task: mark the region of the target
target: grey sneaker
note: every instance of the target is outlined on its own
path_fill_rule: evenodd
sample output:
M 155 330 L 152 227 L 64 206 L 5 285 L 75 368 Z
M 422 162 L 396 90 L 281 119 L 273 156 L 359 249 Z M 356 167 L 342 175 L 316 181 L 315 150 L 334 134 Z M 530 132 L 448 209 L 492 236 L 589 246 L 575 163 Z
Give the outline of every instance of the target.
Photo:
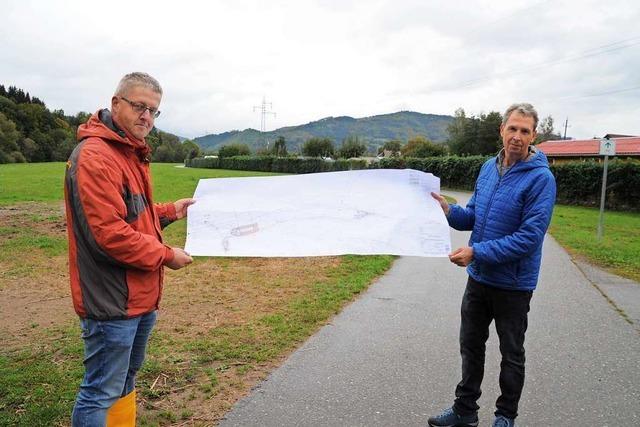
M 504 416 L 500 415 L 497 415 L 494 420 L 492 426 L 493 427 L 515 427 L 515 423 L 514 419 L 508 418 Z
M 428 418 L 428 425 L 431 427 L 478 427 L 478 418 L 476 414 L 465 416 L 461 416 L 455 413 L 452 408 L 448 408 L 439 415 Z

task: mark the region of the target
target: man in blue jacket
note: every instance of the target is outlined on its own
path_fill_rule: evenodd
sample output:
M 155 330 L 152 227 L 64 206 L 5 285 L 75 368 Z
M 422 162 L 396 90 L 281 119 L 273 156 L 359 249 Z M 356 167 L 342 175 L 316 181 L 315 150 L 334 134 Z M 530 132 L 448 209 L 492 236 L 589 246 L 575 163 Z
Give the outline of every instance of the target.
M 466 427 L 478 425 L 477 404 L 484 372 L 485 344 L 489 334 L 489 324 L 494 321 L 499 340 L 502 357 L 499 381 L 501 394 L 496 403 L 494 427 L 513 427 L 524 382 L 525 372 L 525 355 L 524 342 L 530 301 L 538 280 L 543 240 L 551 218 L 556 194 L 555 181 L 544 154 L 530 145 L 535 140 L 538 115 L 531 104 L 513 104 L 506 110 L 500 130 L 503 146 L 498 155 L 484 163 L 477 179 L 473 195 L 465 208 L 455 204 L 449 205 L 442 196 L 432 193 L 433 197 L 439 201 L 451 227 L 460 230 L 472 230 L 469 246 L 459 248 L 449 255 L 451 263 L 466 267 L 469 276 L 461 307 L 460 348 L 462 359 L 462 378 L 455 391 L 456 398 L 452 407 L 428 420 L 430 426 Z

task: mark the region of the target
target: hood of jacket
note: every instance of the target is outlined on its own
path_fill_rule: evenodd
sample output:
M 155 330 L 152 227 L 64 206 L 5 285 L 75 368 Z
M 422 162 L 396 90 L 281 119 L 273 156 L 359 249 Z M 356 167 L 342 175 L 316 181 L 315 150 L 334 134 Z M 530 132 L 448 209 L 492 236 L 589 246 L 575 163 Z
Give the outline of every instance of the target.
M 94 113 L 86 123 L 78 126 L 77 137 L 78 141 L 91 137 L 97 137 L 110 142 L 124 145 L 131 148 L 138 156 L 142 160 L 148 161 L 151 150 L 145 140 L 139 140 L 128 134 L 124 131 L 118 128 L 113 121 L 111 113 L 108 109 L 102 109 Z

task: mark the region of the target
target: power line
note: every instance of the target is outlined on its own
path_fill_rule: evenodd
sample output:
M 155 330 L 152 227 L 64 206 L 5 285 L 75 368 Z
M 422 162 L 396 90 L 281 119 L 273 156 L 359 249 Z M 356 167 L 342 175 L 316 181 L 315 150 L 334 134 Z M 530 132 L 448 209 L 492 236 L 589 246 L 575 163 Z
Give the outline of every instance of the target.
M 464 82 L 456 87 L 466 87 L 473 86 L 479 83 L 493 79 L 498 77 L 502 77 L 511 75 L 534 71 L 551 66 L 609 53 L 623 49 L 629 48 L 635 46 L 640 45 L 640 35 L 632 38 L 627 39 L 607 44 L 598 47 L 585 50 L 575 55 L 544 62 L 518 69 L 514 69 L 503 72 L 474 79 Z M 633 43 L 627 44 L 631 41 L 636 41 Z M 624 44 L 621 46 L 616 46 L 616 45 Z M 603 49 L 609 47 L 609 49 Z
M 580 97 L 580 98 L 589 97 L 602 96 L 615 93 L 627 92 L 628 91 L 636 90 L 640 89 L 640 86 L 635 86 L 635 87 L 613 90 L 605 92 L 592 94 L 585 95 Z
M 573 100 L 577 99 L 593 97 L 604 96 L 612 94 L 626 92 L 636 90 L 640 90 L 640 86 L 635 86 L 631 87 L 618 89 L 615 89 L 603 92 L 587 94 L 581 95 L 569 96 L 554 98 L 550 98 L 539 100 L 544 102 L 553 101 L 558 101 Z

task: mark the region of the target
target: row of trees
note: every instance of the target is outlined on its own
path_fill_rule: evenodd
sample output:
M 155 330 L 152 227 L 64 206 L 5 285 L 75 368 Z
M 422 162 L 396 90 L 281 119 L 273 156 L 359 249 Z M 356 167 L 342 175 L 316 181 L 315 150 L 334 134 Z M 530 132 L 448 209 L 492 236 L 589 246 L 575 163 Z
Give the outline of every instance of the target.
M 46 105 L 39 99 L 35 97 L 31 97 L 29 93 L 24 91 L 21 89 L 14 86 L 10 86 L 6 90 L 5 86 L 0 84 L 0 95 L 9 99 L 18 104 L 24 103 L 33 104 L 38 104 L 42 106 Z
M 348 136 L 337 150 L 330 138 L 313 137 L 308 139 L 303 145 L 301 149 L 301 154 L 310 157 L 326 157 L 349 158 L 360 157 L 366 153 L 366 145 L 358 136 Z M 289 153 L 284 136 L 279 136 L 270 148 L 256 151 L 256 155 L 268 156 L 285 157 L 289 156 Z M 231 144 L 221 146 L 218 151 L 219 157 L 229 157 L 245 155 L 252 155 L 251 150 L 247 144 Z
M 406 144 L 398 140 L 391 140 L 386 142 L 379 148 L 378 153 L 393 157 L 422 158 L 450 155 L 466 156 L 481 155 L 495 155 L 502 147 L 500 128 L 503 118 L 501 113 L 494 111 L 484 114 L 467 116 L 463 108 L 459 108 L 455 113 L 453 122 L 447 127 L 449 138 L 445 144 L 437 144 L 420 135 L 409 138 Z M 358 136 L 350 136 L 345 139 L 340 147 L 336 148 L 331 139 L 316 137 L 308 139 L 301 148 L 302 155 L 312 157 L 357 158 L 365 154 L 367 149 L 365 143 Z M 541 141 L 563 139 L 554 129 L 554 122 L 552 116 L 548 116 L 539 121 L 535 145 Z M 231 157 L 241 155 L 250 155 L 252 150 L 245 144 L 234 144 L 220 147 L 219 157 Z M 271 149 L 257 152 L 258 155 L 274 155 L 280 157 L 287 156 L 287 149 L 284 137 L 279 137 Z
M 358 136 L 347 136 L 340 147 L 336 147 L 330 138 L 322 137 L 313 137 L 306 140 L 301 148 L 301 155 L 309 157 L 327 157 L 343 159 L 358 158 L 366 154 L 367 147 L 364 141 Z M 387 141 L 383 146 L 378 149 L 378 154 L 421 158 L 446 155 L 448 150 L 445 145 L 433 143 L 423 136 L 419 135 L 409 139 L 406 143 L 396 140 Z M 231 144 L 220 146 L 218 153 L 221 158 L 253 154 L 247 144 Z M 258 155 L 285 157 L 289 155 L 284 136 L 279 136 L 272 147 L 267 150 L 260 150 L 255 153 Z
M 82 111 L 74 116 L 66 116 L 63 110 L 50 111 L 41 100 L 18 88 L 11 86 L 7 89 L 0 84 L 0 163 L 66 161 L 77 142 L 76 137 L 77 127 L 87 121 L 91 114 Z M 181 162 L 188 158 L 197 157 L 200 153 L 200 147 L 192 141 L 181 142 L 177 136 L 154 129 L 146 139 L 152 149 L 152 157 L 154 161 L 165 162 Z
M 344 158 L 344 159 L 361 157 L 366 153 L 367 149 L 366 145 L 360 137 L 356 136 L 349 136 L 344 139 L 342 145 L 338 148 L 335 147 L 332 140 L 328 138 L 310 138 L 302 145 L 302 155 L 310 157 L 331 157 Z

